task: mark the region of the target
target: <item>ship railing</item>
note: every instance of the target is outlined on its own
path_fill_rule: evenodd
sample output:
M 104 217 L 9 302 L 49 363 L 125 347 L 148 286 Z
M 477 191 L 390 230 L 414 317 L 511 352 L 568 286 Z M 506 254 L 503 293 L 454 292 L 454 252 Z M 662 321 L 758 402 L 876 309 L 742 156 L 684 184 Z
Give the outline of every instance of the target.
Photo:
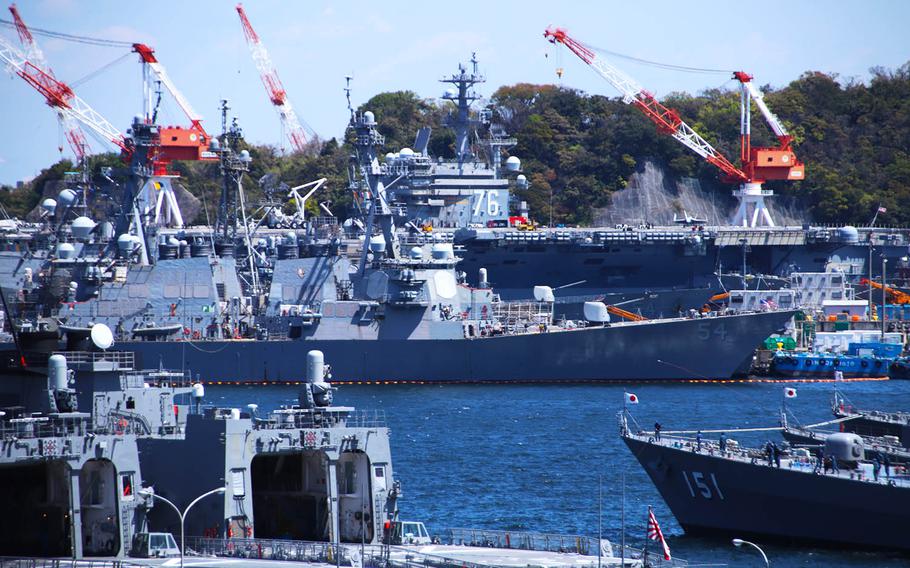
M 96 352 L 80 351 L 70 351 L 57 353 L 65 357 L 69 368 L 76 370 L 110 371 L 115 370 L 131 370 L 135 368 L 135 358 L 133 352 L 121 351 L 100 351 Z
M 771 467 L 778 467 L 774 460 L 769 461 L 768 453 L 764 448 L 742 447 L 734 440 L 727 440 L 726 449 L 722 452 L 718 441 L 702 439 L 700 443 L 696 437 L 687 437 L 676 434 L 670 435 L 662 433 L 660 440 L 656 440 L 652 432 L 640 431 L 636 433 L 627 432 L 623 435 L 653 444 L 730 460 Z M 826 469 L 822 463 L 820 468 L 816 457 L 805 457 L 788 454 L 780 456 L 780 469 L 830 477 L 837 477 L 867 483 L 872 483 L 897 487 L 910 487 L 910 468 L 900 469 L 900 465 L 891 465 L 891 475 L 887 475 L 883 469 L 877 479 L 866 469 L 849 469 L 842 465 L 838 471 Z M 729 434 L 736 433 L 735 428 L 725 431 Z M 866 461 L 871 459 L 867 453 Z
M 43 558 L 30 558 L 0 557 L 0 568 L 138 568 L 145 567 L 148 565 L 120 560 L 102 560 L 90 559 L 86 560 Z
M 492 548 L 515 549 L 561 553 L 572 553 L 596 558 L 599 554 L 605 557 L 619 557 L 622 552 L 617 545 L 613 545 L 610 541 L 582 535 L 572 535 L 526 532 L 478 529 L 450 528 L 447 532 L 448 544 L 454 545 Z M 667 561 L 657 554 L 648 554 L 649 566 L 689 566 L 688 562 L 680 559 Z M 645 551 L 627 545 L 624 549 L 626 559 L 642 559 Z
M 351 428 L 379 428 L 387 426 L 385 410 L 353 410 L 345 408 L 336 409 L 329 407 L 314 409 L 286 409 L 269 413 L 267 418 L 255 421 L 255 427 L 259 429 L 273 429 L 277 430 L 286 429 L 322 428 L 340 425 Z
M 48 438 L 53 438 L 84 435 L 92 431 L 91 415 L 86 413 L 74 413 L 70 414 L 50 415 L 32 415 L 4 420 L 0 420 L 0 439 L 7 441 L 23 439 Z
M 229 539 L 202 537 L 187 537 L 188 554 L 203 557 L 226 557 L 265 560 L 278 560 L 325 564 L 339 566 L 370 566 L 390 568 L 488 568 L 492 565 L 487 562 L 473 562 L 459 558 L 453 558 L 438 554 L 421 553 L 409 546 L 373 544 L 338 544 L 319 542 L 272 539 Z M 547 563 L 548 568 L 592 568 L 597 565 L 596 557 L 592 557 L 589 565 L 574 561 L 563 564 Z M 667 562 L 653 566 L 670 566 Z
M 129 371 L 120 375 L 120 384 L 122 389 L 133 388 L 143 388 L 147 385 L 161 387 L 185 387 L 192 386 L 193 382 L 188 374 L 180 371 Z

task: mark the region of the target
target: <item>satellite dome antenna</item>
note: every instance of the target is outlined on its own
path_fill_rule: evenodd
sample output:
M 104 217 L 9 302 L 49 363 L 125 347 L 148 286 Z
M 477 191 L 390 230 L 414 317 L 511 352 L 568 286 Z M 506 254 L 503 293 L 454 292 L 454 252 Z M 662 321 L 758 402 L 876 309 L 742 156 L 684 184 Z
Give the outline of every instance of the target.
M 114 343 L 114 338 L 111 330 L 107 325 L 100 323 L 92 326 L 90 333 L 90 337 L 94 346 L 103 351 L 109 349 Z

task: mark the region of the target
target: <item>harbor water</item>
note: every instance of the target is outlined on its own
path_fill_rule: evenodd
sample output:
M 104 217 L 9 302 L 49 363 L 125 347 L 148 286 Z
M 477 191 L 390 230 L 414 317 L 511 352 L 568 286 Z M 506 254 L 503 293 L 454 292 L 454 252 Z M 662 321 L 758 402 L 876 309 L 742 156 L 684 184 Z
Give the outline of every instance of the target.
M 602 480 L 602 536 L 618 543 L 622 526 L 623 496 L 625 492 L 625 531 L 628 544 L 643 546 L 648 505 L 652 505 L 675 556 L 697 562 L 745 566 L 762 565 L 755 551 L 734 548 L 728 541 L 686 537 L 648 478 L 619 437 L 617 415 L 623 407 L 624 391 L 635 393 L 641 403 L 627 407 L 641 428 L 650 430 L 658 420 L 666 433 L 674 430 L 752 428 L 777 425 L 785 385 L 797 388 L 797 397 L 786 401 L 791 417 L 806 425 L 831 419 L 832 383 L 748 383 L 682 384 L 587 385 L 373 385 L 341 386 L 335 400 L 338 404 L 385 411 L 391 431 L 394 471 L 402 484 L 401 519 L 424 521 L 432 534 L 443 535 L 449 527 L 479 528 L 597 536 L 600 484 Z M 854 552 L 761 544 L 775 566 L 877 567 L 910 565 L 910 558 L 887 553 Z M 887 410 L 910 409 L 910 384 L 900 381 L 838 382 L 838 390 L 859 408 Z M 239 406 L 256 401 L 262 411 L 297 402 L 296 386 L 209 386 L 205 403 L 220 406 Z M 728 438 L 747 444 L 763 444 L 767 439 L 782 440 L 777 433 L 727 433 Z

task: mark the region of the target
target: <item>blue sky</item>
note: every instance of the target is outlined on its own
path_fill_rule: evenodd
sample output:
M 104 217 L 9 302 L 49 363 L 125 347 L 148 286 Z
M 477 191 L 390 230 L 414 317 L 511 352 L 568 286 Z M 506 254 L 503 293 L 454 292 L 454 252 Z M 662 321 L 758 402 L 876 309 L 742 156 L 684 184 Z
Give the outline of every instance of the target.
M 382 91 L 410 89 L 427 98 L 439 96 L 444 88 L 436 81 L 476 51 L 488 83 L 481 90 L 487 96 L 499 85 L 521 82 L 554 83 L 615 97 L 613 88 L 564 49 L 560 61 L 541 35 L 549 23 L 559 25 L 587 44 L 650 60 L 697 67 L 747 70 L 761 83 L 781 87 L 808 69 L 836 73 L 841 77 L 865 80 L 872 65 L 894 68 L 910 60 L 910 3 L 901 0 L 857 2 L 835 0 L 762 3 L 651 0 L 647 2 L 575 1 L 349 2 L 250 0 L 244 4 L 249 17 L 267 47 L 299 116 L 324 138 L 342 135 L 347 118 L 343 91 L 344 75 L 353 75 L 355 105 Z M 284 144 L 277 114 L 269 104 L 243 38 L 234 2 L 184 0 L 147 2 L 52 0 L 20 0 L 18 6 L 27 25 L 81 35 L 149 43 L 183 93 L 203 116 L 209 133 L 219 131 L 218 100 L 228 98 L 250 142 Z M 59 79 L 78 83 L 74 91 L 123 131 L 142 106 L 139 56 L 132 55 L 86 81 L 81 80 L 129 51 L 88 46 L 38 36 L 38 40 Z M 22 80 L 2 74 L 0 86 L 0 184 L 31 177 L 58 158 L 62 137 L 54 114 Z M 617 64 L 659 97 L 673 91 L 697 92 L 726 84 L 725 76 L 673 72 L 617 60 Z M 183 116 L 176 104 L 165 96 L 161 123 L 184 124 Z M 0 34 L 16 42 L 14 31 L 0 26 Z M 566 68 L 561 82 L 555 74 L 556 65 Z M 3 19 L 10 19 L 4 3 Z

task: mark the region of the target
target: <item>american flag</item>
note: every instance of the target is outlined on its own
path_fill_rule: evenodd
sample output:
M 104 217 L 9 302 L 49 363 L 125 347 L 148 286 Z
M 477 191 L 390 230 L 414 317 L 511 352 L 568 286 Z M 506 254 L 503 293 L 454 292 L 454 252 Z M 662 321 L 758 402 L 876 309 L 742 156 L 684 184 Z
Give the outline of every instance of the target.
M 648 539 L 658 541 L 661 543 L 663 551 L 664 559 L 668 561 L 671 560 L 671 556 L 669 548 L 664 538 L 661 530 L 652 509 L 649 506 L 648 527 L 647 535 Z

